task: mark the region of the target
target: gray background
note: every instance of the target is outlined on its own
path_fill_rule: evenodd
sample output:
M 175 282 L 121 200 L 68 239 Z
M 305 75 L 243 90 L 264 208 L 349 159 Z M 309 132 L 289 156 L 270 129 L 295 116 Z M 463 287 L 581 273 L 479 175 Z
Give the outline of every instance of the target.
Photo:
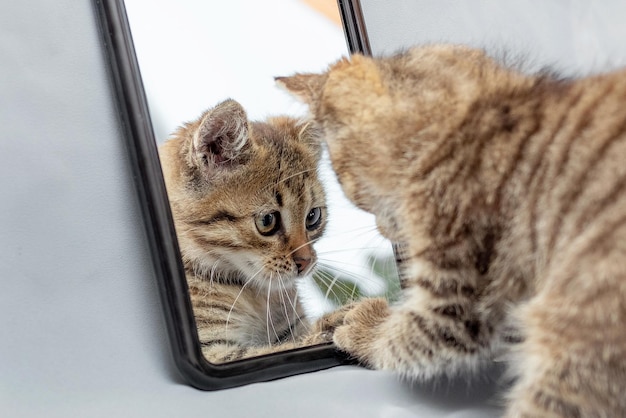
M 568 75 L 586 74 L 618 67 L 626 64 L 626 47 L 624 43 L 626 32 L 626 2 L 619 0 L 468 0 L 464 1 L 446 0 L 361 0 L 364 15 L 372 49 L 374 54 L 390 53 L 414 44 L 437 42 L 461 43 L 484 48 L 493 53 L 521 60 L 524 67 L 531 70 L 548 66 Z
M 178 376 L 170 356 L 150 259 L 131 173 L 118 121 L 91 2 L 32 0 L 28 2 L 3 2 L 0 8 L 0 276 L 3 285 L 0 291 L 0 415 L 5 416 L 212 416 L 360 416 L 478 416 L 497 415 L 497 399 L 487 377 L 470 387 L 462 381 L 410 386 L 399 382 L 391 374 L 344 367 L 218 392 L 200 392 L 185 385 Z M 420 2 L 362 1 L 374 52 L 388 51 L 409 43 L 445 39 L 475 43 L 505 41 L 537 54 L 537 62 L 554 61 L 564 68 L 583 72 L 618 65 L 623 57 L 623 6 L 619 2 L 602 3 L 602 12 L 588 9 L 587 2 L 473 2 Z

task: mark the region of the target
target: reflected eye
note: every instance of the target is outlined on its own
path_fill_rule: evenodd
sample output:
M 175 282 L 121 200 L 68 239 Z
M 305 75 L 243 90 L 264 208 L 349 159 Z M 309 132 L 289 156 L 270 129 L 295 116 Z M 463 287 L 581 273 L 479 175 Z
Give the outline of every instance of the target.
M 322 219 L 322 212 L 321 208 L 317 207 L 312 209 L 311 210 L 307 216 L 305 222 L 307 230 L 313 230 L 317 228 L 318 228 L 321 223 Z
M 270 236 L 277 232 L 280 227 L 280 216 L 279 212 L 272 212 L 266 214 L 260 215 L 256 217 L 255 222 L 256 227 L 259 232 L 260 233 L 265 236 Z

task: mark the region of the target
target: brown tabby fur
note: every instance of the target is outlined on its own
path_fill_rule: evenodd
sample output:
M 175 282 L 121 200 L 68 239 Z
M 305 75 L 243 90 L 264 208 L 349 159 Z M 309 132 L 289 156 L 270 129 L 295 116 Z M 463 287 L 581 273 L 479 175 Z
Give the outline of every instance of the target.
M 357 55 L 334 64 L 324 74 L 298 74 L 276 80 L 309 105 L 346 195 L 358 206 L 375 214 L 381 232 L 402 247 L 403 302 L 390 307 L 381 299 L 369 299 L 357 304 L 334 334 L 335 344 L 372 368 L 395 370 L 406 377 L 423 378 L 475 367 L 513 339 L 519 342 L 510 351 L 516 382 L 508 396 L 507 417 L 626 417 L 626 70 L 580 79 L 562 80 L 545 74 L 527 75 L 499 64 L 482 51 L 449 44 L 417 47 L 392 57 L 374 59 Z
M 243 107 L 233 100 L 228 100 L 203 113 L 197 120 L 182 126 L 159 149 L 160 157 L 179 242 L 203 354 L 211 362 L 219 363 L 328 341 L 321 322 L 311 329 L 297 297 L 296 279 L 309 273 L 317 260 L 312 244 L 322 233 L 325 225 L 325 194 L 316 173 L 321 149 L 317 142 L 311 140 L 311 129 L 288 117 L 269 118 L 266 122 L 249 122 Z M 270 213 L 280 213 L 280 228 L 270 235 L 263 236 L 255 225 L 256 219 Z M 304 222 L 313 208 L 321 208 L 321 222 L 309 231 Z

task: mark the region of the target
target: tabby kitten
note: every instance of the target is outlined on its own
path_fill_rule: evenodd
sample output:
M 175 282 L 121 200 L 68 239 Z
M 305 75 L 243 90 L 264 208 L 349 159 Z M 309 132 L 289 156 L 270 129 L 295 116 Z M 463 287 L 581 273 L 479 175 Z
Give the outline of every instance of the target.
M 325 194 L 316 173 L 321 150 L 319 144 L 311 140 L 311 128 L 288 117 L 276 117 L 263 122 L 250 122 L 240 104 L 233 100 L 226 100 L 204 113 L 196 120 L 182 126 L 159 149 L 160 157 L 175 224 L 203 355 L 211 362 L 220 363 L 326 341 L 319 327 L 311 331 L 297 296 L 296 280 L 308 274 L 316 263 L 316 254 L 311 244 L 322 235 L 326 221 Z
M 337 328 L 333 338 L 338 346 L 371 368 L 395 370 L 405 377 L 422 379 L 475 367 L 513 338 L 519 342 L 511 351 L 516 381 L 508 396 L 507 417 L 626 417 L 626 70 L 580 79 L 562 80 L 546 74 L 527 75 L 498 63 L 482 51 L 449 44 L 417 47 L 392 57 L 373 59 L 357 55 L 337 62 L 323 74 L 300 74 L 276 80 L 309 105 L 346 195 L 358 206 L 375 214 L 381 232 L 402 247 L 403 300 L 394 307 L 379 299 L 364 300 L 346 314 L 344 325 Z

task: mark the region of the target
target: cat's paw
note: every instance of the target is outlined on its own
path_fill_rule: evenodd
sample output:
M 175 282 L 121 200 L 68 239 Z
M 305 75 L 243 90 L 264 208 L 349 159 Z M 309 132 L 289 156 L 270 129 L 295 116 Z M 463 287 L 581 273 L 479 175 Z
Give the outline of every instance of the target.
M 389 315 L 389 307 L 387 301 L 382 298 L 368 298 L 355 303 L 345 315 L 344 320 L 344 324 L 338 327 L 335 331 L 333 340 L 339 349 L 346 352 L 363 364 L 370 367 L 376 367 L 372 357 L 373 351 L 372 346 L 377 337 L 377 328 Z
M 321 317 L 312 325 L 310 333 L 305 339 L 305 343 L 316 344 L 332 341 L 334 332 L 337 327 L 343 324 L 346 313 L 350 311 L 354 305 L 354 303 L 349 303 L 339 308 L 332 312 L 326 314 Z
M 358 302 L 351 302 L 331 312 L 324 315 L 318 319 L 314 325 L 315 329 L 319 331 L 329 332 L 332 334 L 338 326 L 343 325 L 346 314 L 352 310 L 357 303 Z

